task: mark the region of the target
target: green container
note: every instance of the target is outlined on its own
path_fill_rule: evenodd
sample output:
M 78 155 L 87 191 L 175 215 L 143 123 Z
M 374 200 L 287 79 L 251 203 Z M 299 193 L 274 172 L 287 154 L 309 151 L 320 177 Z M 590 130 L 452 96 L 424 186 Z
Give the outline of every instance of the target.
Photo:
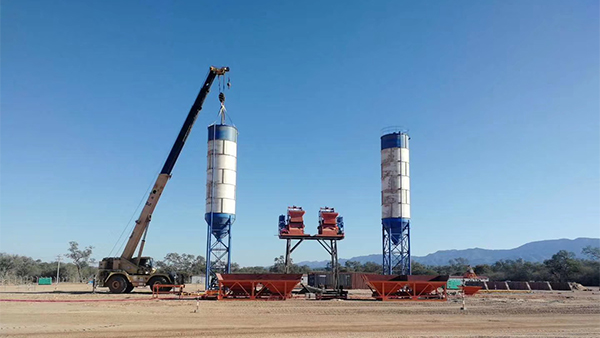
M 52 278 L 48 277 L 44 278 L 39 278 L 38 281 L 38 285 L 52 285 Z
M 458 279 L 449 279 L 447 283 L 447 289 L 452 290 L 458 290 L 459 288 L 462 284 L 462 280 Z

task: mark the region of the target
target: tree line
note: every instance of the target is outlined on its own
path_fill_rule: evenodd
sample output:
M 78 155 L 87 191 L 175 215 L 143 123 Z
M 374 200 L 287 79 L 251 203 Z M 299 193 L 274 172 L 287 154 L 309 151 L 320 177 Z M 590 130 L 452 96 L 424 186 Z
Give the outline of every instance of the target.
M 412 273 L 416 275 L 462 275 L 472 268 L 477 275 L 487 276 L 490 280 L 535 281 L 562 281 L 576 282 L 589 286 L 600 286 L 600 247 L 585 247 L 582 252 L 588 258 L 584 259 L 576 258 L 574 253 L 562 250 L 543 262 L 537 263 L 520 260 L 501 260 L 492 264 L 485 264 L 470 266 L 468 260 L 461 258 L 450 260 L 447 265 L 439 266 L 425 265 L 412 261 Z M 0 253 L 0 283 L 36 282 L 39 277 L 51 277 L 55 280 L 57 273 L 58 262 L 45 262 L 25 256 Z M 71 262 L 61 261 L 59 277 L 61 281 L 78 282 L 86 282 L 93 279 L 97 271 L 96 261 L 91 258 L 93 247 L 79 248 L 78 242 L 70 242 L 67 252 L 63 257 Z M 193 275 L 204 275 L 207 262 L 203 256 L 187 254 L 169 253 L 161 260 L 156 262 L 157 270 L 164 272 L 174 272 L 183 277 L 188 283 Z M 274 259 L 273 265 L 267 266 L 240 267 L 237 263 L 231 263 L 232 273 L 285 273 L 285 260 L 282 255 Z M 371 262 L 362 263 L 354 261 L 348 261 L 338 266 L 341 272 L 381 273 L 382 265 Z M 292 262 L 289 273 L 327 272 L 332 270 L 331 264 L 313 270 L 305 265 L 297 265 Z
M 35 260 L 30 257 L 4 253 L 0 253 L 0 282 L 4 283 L 13 284 L 36 283 L 38 278 L 51 277 L 55 282 L 58 277 L 58 281 L 71 282 L 86 282 L 92 279 L 97 272 L 96 261 L 91 258 L 93 247 L 89 246 L 81 250 L 77 242 L 70 242 L 68 250 L 66 254 L 58 256 L 56 261 L 52 262 L 44 262 L 39 259 Z
M 428 266 L 412 262 L 412 274 L 428 274 L 463 275 L 470 267 L 479 276 L 485 276 L 494 281 L 542 281 L 565 282 L 576 282 L 588 286 L 600 286 L 600 248 L 585 247 L 582 252 L 588 259 L 578 259 L 574 253 L 562 250 L 553 255 L 550 259 L 540 262 L 529 262 L 521 259 L 513 260 L 501 260 L 491 264 L 484 264 L 469 266 L 468 261 L 460 258 L 450 261 L 448 265 L 442 266 Z

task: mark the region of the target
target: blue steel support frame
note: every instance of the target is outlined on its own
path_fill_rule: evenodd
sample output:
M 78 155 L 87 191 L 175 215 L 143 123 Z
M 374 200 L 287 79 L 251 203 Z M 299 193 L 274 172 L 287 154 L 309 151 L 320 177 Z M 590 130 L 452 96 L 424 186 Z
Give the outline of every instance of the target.
M 216 278 L 216 273 L 230 273 L 231 269 L 231 224 L 227 225 L 225 236 L 220 237 L 214 236 L 212 230 L 212 225 L 208 225 L 207 236 L 206 270 L 205 290 L 218 288 L 218 282 Z
M 383 265 L 383 274 L 386 275 L 398 274 L 403 275 L 411 275 L 410 237 L 410 221 L 403 226 L 401 230 L 401 235 L 398 244 L 394 244 L 392 240 L 392 230 L 390 227 L 382 226 L 382 231 Z

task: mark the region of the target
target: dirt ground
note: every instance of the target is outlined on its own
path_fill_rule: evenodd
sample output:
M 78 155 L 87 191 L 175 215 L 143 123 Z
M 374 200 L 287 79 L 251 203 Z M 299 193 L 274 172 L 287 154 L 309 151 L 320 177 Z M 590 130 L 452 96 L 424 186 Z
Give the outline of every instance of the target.
M 462 312 L 460 299 L 451 299 L 447 302 L 378 302 L 371 300 L 341 300 L 321 301 L 301 299 L 282 301 L 200 301 L 198 313 L 195 300 L 152 300 L 148 289 L 139 289 L 128 295 L 112 295 L 103 290 L 95 294 L 90 293 L 90 287 L 85 285 L 63 284 L 56 286 L 0 286 L 0 300 L 22 300 L 17 302 L 0 301 L 0 337 L 239 337 L 437 337 L 441 336 L 466 337 L 600 337 L 600 293 L 596 287 L 595 291 L 479 294 L 467 299 L 467 310 Z M 94 300 L 81 302 L 29 302 L 32 300 Z M 352 298 L 369 298 L 369 292 L 355 291 Z

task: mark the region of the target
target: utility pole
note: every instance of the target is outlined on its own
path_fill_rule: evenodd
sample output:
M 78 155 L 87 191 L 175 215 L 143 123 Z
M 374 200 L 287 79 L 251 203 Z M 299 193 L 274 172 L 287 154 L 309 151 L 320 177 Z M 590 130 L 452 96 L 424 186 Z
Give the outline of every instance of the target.
M 57 269 L 56 284 L 59 284 L 59 279 L 60 265 L 61 255 L 58 255 L 57 258 Z

